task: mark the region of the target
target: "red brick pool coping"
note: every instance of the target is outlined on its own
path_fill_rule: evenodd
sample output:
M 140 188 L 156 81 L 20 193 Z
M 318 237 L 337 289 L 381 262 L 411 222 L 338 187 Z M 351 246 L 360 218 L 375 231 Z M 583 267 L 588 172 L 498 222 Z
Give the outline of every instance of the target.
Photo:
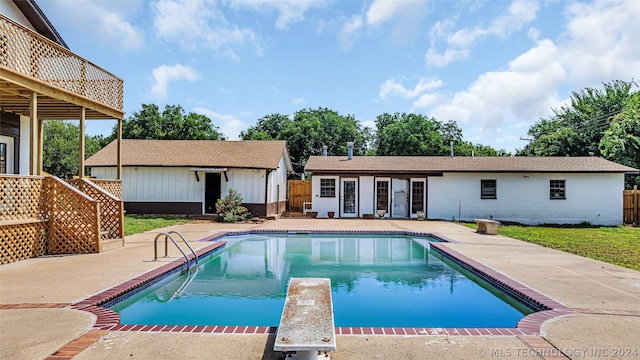
M 540 336 L 541 326 L 545 321 L 557 317 L 576 313 L 576 311 L 567 307 L 508 277 L 439 243 L 431 243 L 430 247 L 468 270 L 478 274 L 502 290 L 516 295 L 522 300 L 542 310 L 526 316 L 518 322 L 515 328 L 410 328 L 400 327 L 388 328 L 366 327 L 336 327 L 336 335 L 404 336 L 515 336 L 540 355 L 556 353 L 556 348 Z M 84 311 L 94 314 L 97 318 L 91 330 L 63 347 L 46 359 L 49 360 L 71 359 L 96 342 L 110 331 L 135 332 L 150 332 L 232 334 L 275 334 L 278 328 L 270 326 L 223 326 L 167 325 L 144 325 L 120 324 L 120 316 L 115 312 L 101 306 L 137 288 L 153 281 L 185 265 L 186 259 L 180 258 L 78 302 L 69 305 L 65 304 L 18 304 L 0 305 L 0 309 L 53 308 L 67 308 Z M 238 235 L 254 233 L 283 233 L 275 230 L 252 230 L 240 232 L 219 232 L 198 241 L 213 241 L 225 235 Z M 437 234 L 406 231 L 384 231 L 375 234 L 401 234 L 415 236 L 432 236 L 445 242 L 456 243 L 456 241 Z M 226 241 L 216 241 L 196 251 L 199 257 L 225 246 Z M 363 230 L 353 231 L 328 231 L 329 233 L 352 234 L 372 232 Z M 321 231 L 313 231 L 299 230 L 286 233 L 328 233 Z M 579 313 L 600 313 L 587 309 L 578 309 Z M 543 358 L 567 358 L 561 353 L 557 356 Z M 629 314 L 635 317 L 639 314 Z

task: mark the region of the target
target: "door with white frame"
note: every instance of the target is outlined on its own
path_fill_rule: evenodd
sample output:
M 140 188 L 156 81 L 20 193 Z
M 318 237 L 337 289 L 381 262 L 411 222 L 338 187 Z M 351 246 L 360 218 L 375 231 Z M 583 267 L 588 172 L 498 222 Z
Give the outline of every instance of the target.
M 408 207 L 409 195 L 409 179 L 397 179 L 393 178 L 392 181 L 392 217 L 408 217 L 409 215 Z
M 358 217 L 358 193 L 357 188 L 358 178 L 342 178 L 341 182 L 340 205 L 341 217 Z

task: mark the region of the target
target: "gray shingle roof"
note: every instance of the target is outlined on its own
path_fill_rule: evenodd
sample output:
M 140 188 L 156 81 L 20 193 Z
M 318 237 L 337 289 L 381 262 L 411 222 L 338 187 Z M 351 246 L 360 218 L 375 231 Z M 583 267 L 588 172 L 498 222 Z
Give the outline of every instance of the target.
M 315 173 L 430 173 L 453 172 L 574 172 L 591 173 L 595 172 L 614 173 L 638 173 L 639 170 L 596 157 L 477 157 L 417 156 L 355 156 L 349 161 L 347 157 L 333 156 L 311 156 L 305 167 L 305 171 Z
M 160 166 L 173 167 L 180 166 L 203 167 L 254 168 L 261 169 L 276 169 L 283 154 L 288 163 L 289 159 L 286 141 L 223 141 L 201 140 L 143 140 L 123 139 L 122 144 L 122 166 Z M 97 167 L 116 166 L 117 143 L 115 140 L 86 160 L 85 165 Z M 291 170 L 289 164 L 287 170 Z

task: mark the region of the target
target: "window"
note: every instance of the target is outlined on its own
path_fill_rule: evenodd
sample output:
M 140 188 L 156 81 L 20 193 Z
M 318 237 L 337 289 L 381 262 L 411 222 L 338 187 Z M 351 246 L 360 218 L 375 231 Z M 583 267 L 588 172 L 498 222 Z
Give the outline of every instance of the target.
M 412 214 L 416 214 L 418 210 L 419 211 L 423 211 L 424 195 L 424 182 L 412 182 Z
M 6 174 L 7 172 L 7 152 L 6 148 L 7 144 L 5 143 L 0 143 L 0 174 Z
M 320 182 L 320 196 L 323 197 L 335 197 L 335 179 L 321 179 Z
M 497 199 L 497 181 L 495 180 L 481 180 L 481 199 Z
M 382 210 L 389 211 L 388 205 L 389 189 L 389 181 L 377 181 L 376 184 L 376 196 L 377 194 L 376 210 Z
M 566 199 L 565 194 L 565 180 L 550 180 L 550 199 Z

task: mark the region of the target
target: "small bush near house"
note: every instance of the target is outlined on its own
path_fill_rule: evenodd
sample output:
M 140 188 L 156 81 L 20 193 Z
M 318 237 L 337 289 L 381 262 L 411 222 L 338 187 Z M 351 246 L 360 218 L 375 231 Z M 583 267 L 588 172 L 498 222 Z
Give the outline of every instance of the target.
M 242 206 L 242 196 L 238 194 L 236 190 L 230 189 L 228 193 L 224 198 L 217 200 L 216 206 L 217 220 L 221 222 L 237 222 L 245 220 L 251 215 L 247 208 Z

